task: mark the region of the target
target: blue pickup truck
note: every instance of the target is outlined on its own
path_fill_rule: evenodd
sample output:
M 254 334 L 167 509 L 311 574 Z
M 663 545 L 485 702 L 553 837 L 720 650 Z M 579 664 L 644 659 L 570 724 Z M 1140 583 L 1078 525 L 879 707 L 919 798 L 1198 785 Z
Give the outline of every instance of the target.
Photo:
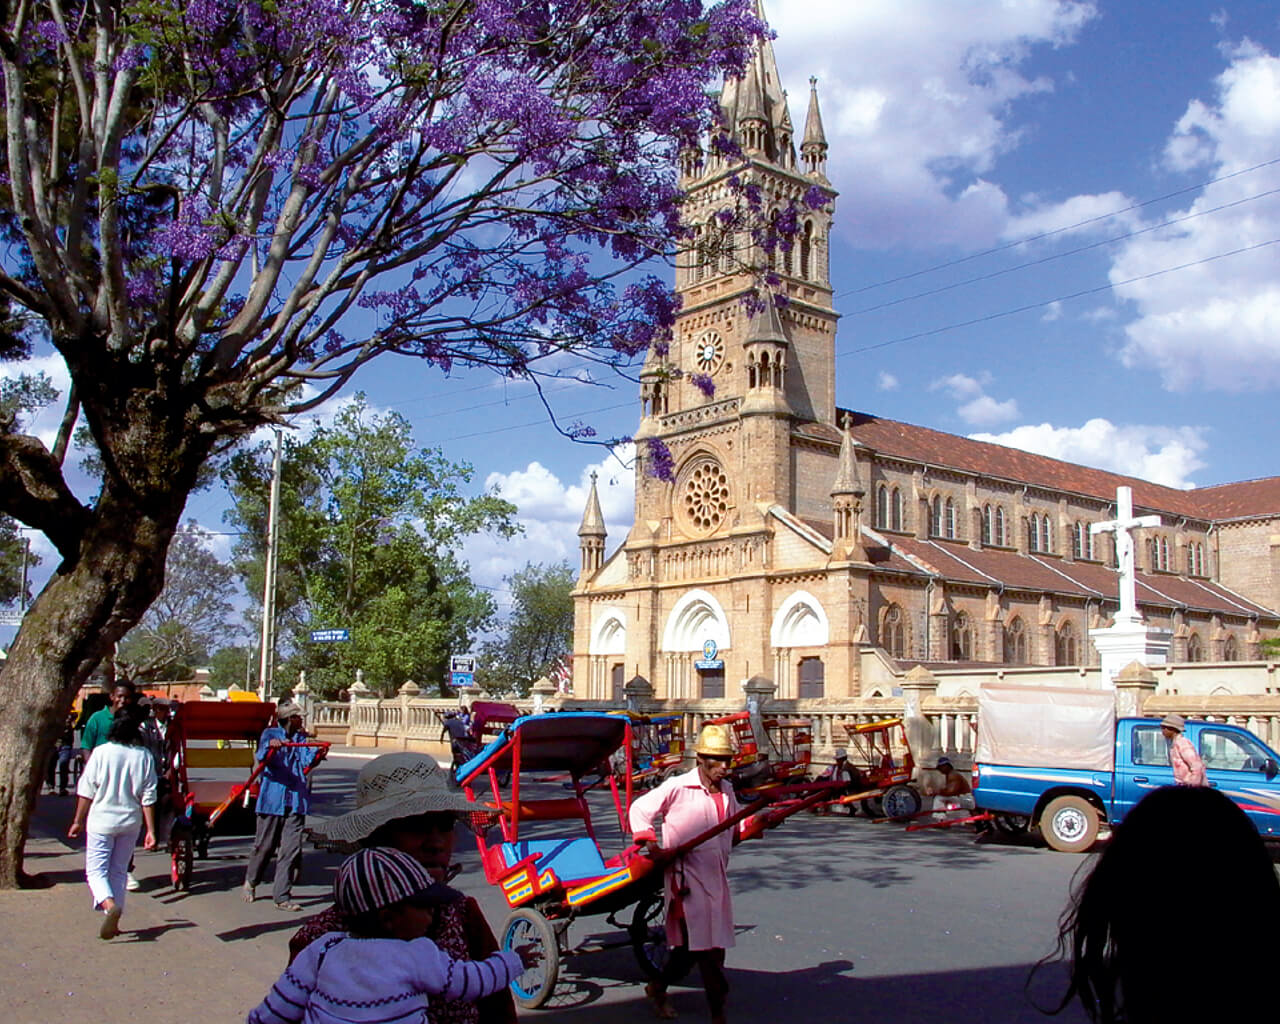
M 1010 831 L 1038 826 L 1046 843 L 1055 850 L 1077 852 L 1088 849 L 1096 840 L 1101 826 L 1120 823 L 1130 808 L 1152 789 L 1175 784 L 1167 744 L 1157 718 L 1122 718 L 1114 723 L 1114 744 L 1109 766 L 1099 758 L 1091 768 L 998 763 L 985 759 L 1001 752 L 999 742 L 983 744 L 981 736 L 973 770 L 973 789 L 976 806 L 995 815 L 997 824 Z M 1280 757 L 1249 731 L 1227 724 L 1189 721 L 1185 733 L 1204 759 L 1208 784 L 1220 789 L 1245 811 L 1264 838 L 1280 839 Z M 1017 760 L 1052 760 L 1028 757 Z

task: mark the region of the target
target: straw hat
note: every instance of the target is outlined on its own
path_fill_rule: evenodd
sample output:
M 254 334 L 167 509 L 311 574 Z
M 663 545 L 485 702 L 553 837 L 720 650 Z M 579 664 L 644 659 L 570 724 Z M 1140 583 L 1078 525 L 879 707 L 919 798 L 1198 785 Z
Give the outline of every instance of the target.
M 1165 716 L 1162 720 L 1160 724 L 1162 728 L 1170 728 L 1180 733 L 1185 731 L 1185 717 L 1179 714 L 1174 713 Z
M 458 891 L 434 880 L 424 867 L 408 854 L 390 848 L 361 850 L 349 857 L 340 867 L 335 883 L 335 902 L 340 912 L 347 915 L 361 914 L 407 901 L 422 907 L 432 907 L 450 904 L 463 897 Z
M 461 794 L 448 790 L 443 772 L 432 757 L 410 752 L 383 755 L 369 762 L 359 772 L 356 784 L 356 809 L 342 816 L 321 823 L 312 830 L 317 838 L 339 843 L 354 843 L 367 838 L 378 828 L 390 821 L 428 813 L 473 811 L 478 808 Z
M 695 754 L 719 757 L 732 757 L 734 752 L 727 727 L 722 725 L 706 725 L 701 729 L 695 748 Z

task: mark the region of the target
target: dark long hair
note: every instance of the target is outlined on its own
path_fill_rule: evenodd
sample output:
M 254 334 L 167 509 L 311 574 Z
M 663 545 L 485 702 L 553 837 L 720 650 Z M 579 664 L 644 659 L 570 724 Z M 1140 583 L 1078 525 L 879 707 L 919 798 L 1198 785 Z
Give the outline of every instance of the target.
M 135 706 L 126 705 L 114 714 L 110 728 L 107 735 L 107 741 L 129 746 L 137 746 L 142 745 L 142 725 L 144 718 L 143 711 Z
M 1280 886 L 1269 852 L 1252 822 L 1233 801 L 1212 788 L 1166 787 L 1149 792 L 1129 813 L 1092 869 L 1077 885 L 1060 920 L 1057 954 L 1037 964 L 1037 970 L 1053 959 L 1068 961 L 1069 985 L 1053 1014 L 1078 999 L 1090 1020 L 1103 1024 L 1248 1019 L 1268 996 L 1274 966 L 1274 928 L 1280 917 Z

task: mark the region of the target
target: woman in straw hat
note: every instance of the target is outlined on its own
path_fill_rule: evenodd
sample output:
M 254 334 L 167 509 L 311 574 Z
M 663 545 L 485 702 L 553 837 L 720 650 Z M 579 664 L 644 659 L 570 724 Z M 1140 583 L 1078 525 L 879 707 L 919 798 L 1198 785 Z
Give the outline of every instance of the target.
M 319 825 L 311 832 L 317 843 L 348 851 L 363 848 L 395 849 L 407 854 L 424 867 L 438 881 L 448 881 L 456 869 L 451 864 L 457 815 L 476 810 L 463 795 L 449 790 L 443 772 L 430 756 L 408 752 L 383 755 L 367 763 L 357 777 L 355 810 Z M 458 899 L 437 909 L 429 936 L 447 955 L 460 960 L 482 961 L 498 949 L 498 944 L 475 899 L 458 893 Z M 477 1002 L 432 1000 L 427 1015 L 431 1024 L 506 1024 L 516 1019 L 515 1005 L 509 989 L 505 988 Z M 310 944 L 329 932 L 346 931 L 348 923 L 336 906 L 306 921 L 290 941 L 290 963 Z
M 723 971 L 726 949 L 734 945 L 733 915 L 726 868 L 733 843 L 757 833 L 745 822 L 686 852 L 668 867 L 665 881 L 667 942 L 672 952 L 663 976 L 646 986 L 646 993 L 658 1017 L 668 1020 L 677 1016 L 667 997 L 668 985 L 686 972 L 691 960 L 699 965 L 713 1024 L 724 1022 L 728 983 Z M 630 823 L 636 843 L 648 843 L 651 849 L 674 848 L 730 817 L 739 810 L 732 786 L 727 783 L 734 752 L 726 726 L 710 725 L 703 727 L 695 747 L 696 763 L 694 770 L 673 777 L 632 803 Z M 653 825 L 662 816 L 662 843 L 659 847 Z

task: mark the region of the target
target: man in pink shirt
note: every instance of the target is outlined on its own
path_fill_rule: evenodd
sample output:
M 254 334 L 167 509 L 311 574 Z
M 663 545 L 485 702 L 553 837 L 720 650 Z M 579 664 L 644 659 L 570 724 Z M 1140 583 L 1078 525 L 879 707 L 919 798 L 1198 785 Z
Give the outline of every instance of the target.
M 726 869 L 731 849 L 737 840 L 759 833 L 743 823 L 691 849 L 668 866 L 665 880 L 667 940 L 671 953 L 666 974 L 645 988 L 658 1017 L 669 1020 L 677 1016 L 666 995 L 670 983 L 682 974 L 690 959 L 699 965 L 713 1024 L 724 1024 L 728 983 L 723 971 L 726 949 L 734 945 L 733 913 Z M 704 726 L 695 747 L 696 767 L 692 771 L 675 776 L 632 802 L 630 823 L 636 843 L 648 843 L 651 851 L 677 847 L 736 813 L 739 807 L 731 786 L 727 784 L 733 752 L 726 726 Z M 653 825 L 662 816 L 662 843 L 659 847 Z
M 1184 735 L 1185 729 L 1185 718 L 1178 714 L 1169 714 L 1161 722 L 1162 733 L 1169 743 L 1169 754 L 1176 784 L 1184 786 L 1205 786 L 1207 783 L 1203 761 L 1188 738 Z

